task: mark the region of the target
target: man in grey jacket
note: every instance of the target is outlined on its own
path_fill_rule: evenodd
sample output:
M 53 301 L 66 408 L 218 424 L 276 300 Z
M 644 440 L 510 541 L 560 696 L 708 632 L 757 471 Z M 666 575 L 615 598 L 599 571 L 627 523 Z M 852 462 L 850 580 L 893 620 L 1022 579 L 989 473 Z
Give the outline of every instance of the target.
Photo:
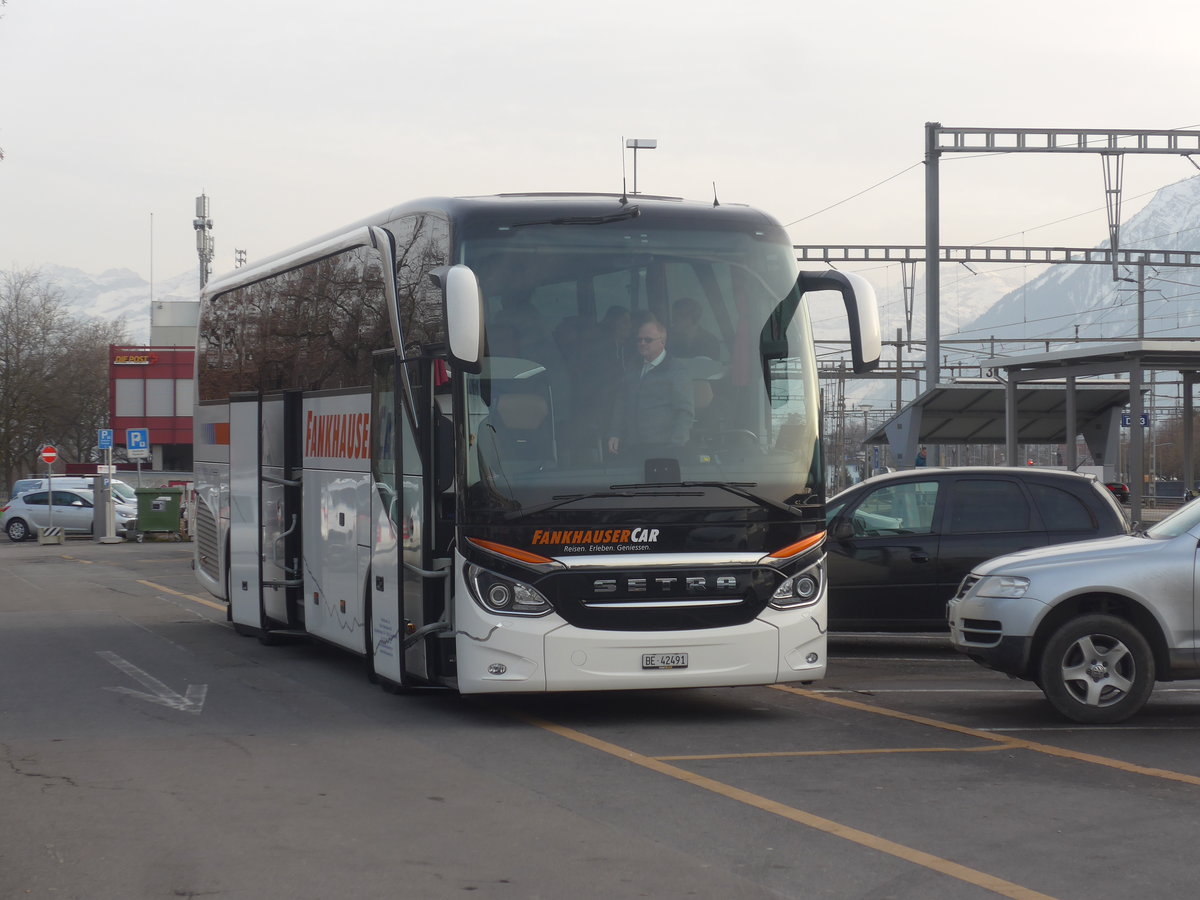
M 637 339 L 640 363 L 627 371 L 615 403 L 607 448 L 613 455 L 646 457 L 677 456 L 689 437 L 694 418 L 694 401 L 691 375 L 685 363 L 667 354 L 667 329 L 655 318 L 639 326 Z

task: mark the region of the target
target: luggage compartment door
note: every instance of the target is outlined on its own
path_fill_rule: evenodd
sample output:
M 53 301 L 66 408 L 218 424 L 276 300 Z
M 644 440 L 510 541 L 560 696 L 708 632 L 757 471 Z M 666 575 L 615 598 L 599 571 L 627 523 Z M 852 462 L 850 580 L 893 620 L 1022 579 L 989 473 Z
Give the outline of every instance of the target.
M 229 406 L 229 427 L 230 539 L 228 577 L 228 595 L 231 606 L 231 619 L 235 626 L 262 631 L 265 627 L 262 604 L 262 539 L 261 510 L 262 506 L 260 473 L 261 457 L 261 399 L 257 393 L 231 395 Z

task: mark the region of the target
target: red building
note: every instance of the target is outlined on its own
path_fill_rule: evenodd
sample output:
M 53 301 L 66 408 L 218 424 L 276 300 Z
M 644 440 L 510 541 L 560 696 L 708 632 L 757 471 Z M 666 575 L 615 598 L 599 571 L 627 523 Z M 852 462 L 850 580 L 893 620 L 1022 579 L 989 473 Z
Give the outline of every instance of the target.
M 126 429 L 148 427 L 152 456 L 152 469 L 190 471 L 192 466 L 192 414 L 194 399 L 194 349 L 175 347 L 137 347 L 110 345 L 109 386 L 109 419 L 116 445 L 123 447 Z

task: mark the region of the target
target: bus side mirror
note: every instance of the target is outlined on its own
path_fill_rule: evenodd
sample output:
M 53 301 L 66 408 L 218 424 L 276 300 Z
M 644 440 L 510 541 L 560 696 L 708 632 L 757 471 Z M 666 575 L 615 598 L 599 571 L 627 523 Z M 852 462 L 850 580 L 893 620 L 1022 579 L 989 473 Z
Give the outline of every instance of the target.
M 482 371 L 483 345 L 484 332 L 481 294 L 477 278 L 472 270 L 464 265 L 454 265 L 442 271 L 441 278 L 445 301 L 446 328 L 449 360 L 453 367 L 468 372 L 477 374 Z
M 860 374 L 874 370 L 878 366 L 882 350 L 882 340 L 877 301 L 872 286 L 862 276 L 830 270 L 826 272 L 801 272 L 798 279 L 799 292 L 831 290 L 840 293 L 846 308 L 849 323 L 854 372 Z

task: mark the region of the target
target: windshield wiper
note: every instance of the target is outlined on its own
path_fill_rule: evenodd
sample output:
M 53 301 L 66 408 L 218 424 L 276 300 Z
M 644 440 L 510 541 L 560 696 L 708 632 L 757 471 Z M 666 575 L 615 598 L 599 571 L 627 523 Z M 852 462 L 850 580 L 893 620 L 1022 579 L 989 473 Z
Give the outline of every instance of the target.
M 672 491 L 647 494 L 633 489 L 647 487 L 663 487 L 658 485 L 631 485 L 627 486 L 615 486 L 608 491 L 554 496 L 551 501 L 533 507 L 514 510 L 505 515 L 506 521 L 554 509 L 577 501 L 589 499 L 603 499 L 657 496 L 665 497 L 690 496 L 701 496 L 701 492 L 690 492 Z M 664 485 L 669 488 L 678 485 Z M 629 488 L 624 491 L 618 488 Z
M 516 223 L 512 227 L 523 227 L 545 225 L 581 225 L 604 224 L 640 217 L 641 213 L 639 206 L 633 205 L 615 213 L 596 216 L 585 216 L 563 217 L 539 221 Z
M 800 515 L 800 511 L 794 506 L 769 499 L 756 494 L 746 489 L 756 487 L 758 482 L 726 482 L 686 481 L 684 482 L 640 485 L 646 488 L 681 487 L 686 488 L 697 487 L 722 489 L 737 496 L 751 501 L 764 507 L 783 511 L 793 516 Z M 626 489 L 640 486 L 634 485 L 612 485 L 611 489 Z

